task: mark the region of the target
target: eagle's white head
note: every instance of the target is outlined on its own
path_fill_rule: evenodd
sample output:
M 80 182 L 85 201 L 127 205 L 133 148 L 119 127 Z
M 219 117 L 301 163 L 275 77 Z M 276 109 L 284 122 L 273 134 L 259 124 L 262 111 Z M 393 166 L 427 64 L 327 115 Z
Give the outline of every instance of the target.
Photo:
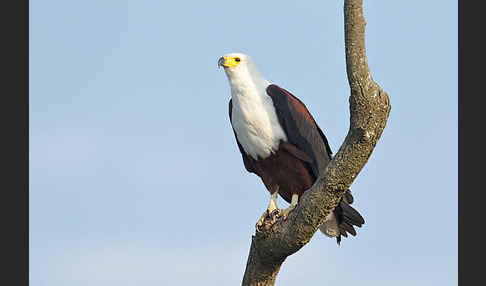
M 264 79 L 257 68 L 252 58 L 246 54 L 240 53 L 229 53 L 219 58 L 218 63 L 218 67 L 223 67 L 228 78 L 232 89 L 237 88 L 235 89 L 243 88 L 248 85 L 261 86 L 268 87 L 269 82 Z
M 252 59 L 247 55 L 240 53 L 231 53 L 225 55 L 218 60 L 218 66 L 223 67 L 228 78 L 231 89 L 232 104 L 231 117 L 231 122 L 239 143 L 243 148 L 247 154 L 256 160 L 259 158 L 266 158 L 277 151 L 281 140 L 287 141 L 286 135 L 279 122 L 271 97 L 267 94 L 266 89 L 270 83 L 263 78 L 257 68 Z

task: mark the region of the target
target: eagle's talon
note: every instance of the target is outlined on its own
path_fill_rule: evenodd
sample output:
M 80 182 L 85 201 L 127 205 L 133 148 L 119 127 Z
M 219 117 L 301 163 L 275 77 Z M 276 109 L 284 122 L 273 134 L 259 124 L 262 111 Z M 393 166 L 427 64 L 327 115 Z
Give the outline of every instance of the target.
M 258 231 L 259 229 L 259 228 L 263 226 L 265 220 L 268 214 L 268 210 L 264 211 L 266 212 L 263 212 L 262 216 L 260 218 L 257 222 L 255 226 Z
M 255 228 L 256 232 L 260 232 L 261 230 L 262 224 L 259 225 L 257 221 L 257 224 L 255 224 Z
M 282 220 L 286 220 L 288 216 L 293 210 L 295 207 L 296 206 L 291 206 L 289 207 L 283 211 L 281 216 L 282 218 Z
M 280 217 L 282 212 L 281 211 L 280 209 L 276 209 L 272 211 L 269 216 L 272 218 L 275 217 Z
M 288 216 L 295 208 L 298 202 L 298 196 L 297 194 L 293 194 L 292 196 L 291 205 L 290 203 L 289 207 L 282 211 L 282 220 L 286 220 Z
M 278 209 L 274 209 L 271 211 L 267 209 L 262 215 L 255 225 L 256 231 L 259 232 L 264 228 L 267 229 L 271 226 L 278 221 L 278 220 L 282 215 L 282 210 Z

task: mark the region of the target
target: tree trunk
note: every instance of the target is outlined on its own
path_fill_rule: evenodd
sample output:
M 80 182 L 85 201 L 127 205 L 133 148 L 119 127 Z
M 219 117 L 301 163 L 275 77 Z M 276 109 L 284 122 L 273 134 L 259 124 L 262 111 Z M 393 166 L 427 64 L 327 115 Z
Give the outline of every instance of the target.
M 365 23 L 362 7 L 362 0 L 344 0 L 344 9 L 346 63 L 347 73 L 351 94 L 349 98 L 350 110 L 350 128 L 344 141 L 337 153 L 326 168 L 325 175 L 317 179 L 311 190 L 305 192 L 296 208 L 289 215 L 285 221 L 280 220 L 275 222 L 269 218 L 265 220 L 263 229 L 253 236 L 242 286 L 253 286 L 274 285 L 277 276 L 282 264 L 287 257 L 301 249 L 312 237 L 327 215 L 334 210 L 345 192 L 351 185 L 368 160 L 385 127 L 391 108 L 388 96 L 372 78 L 366 59 L 365 40 Z

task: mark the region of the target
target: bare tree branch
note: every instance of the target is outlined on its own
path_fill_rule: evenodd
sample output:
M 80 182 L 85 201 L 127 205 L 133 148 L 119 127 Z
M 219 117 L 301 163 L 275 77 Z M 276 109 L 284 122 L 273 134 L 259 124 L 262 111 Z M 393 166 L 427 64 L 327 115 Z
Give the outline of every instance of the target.
M 253 286 L 274 285 L 278 273 L 282 264 L 287 257 L 301 249 L 312 237 L 326 217 L 337 205 L 345 192 L 351 185 L 368 160 L 385 127 L 391 108 L 388 96 L 372 78 L 366 59 L 365 40 L 365 23 L 362 7 L 362 0 L 344 0 L 344 9 L 345 39 L 347 72 L 351 93 L 349 98 L 350 108 L 350 128 L 344 142 L 326 169 L 325 175 L 317 179 L 311 190 L 305 192 L 298 204 L 285 221 L 279 220 L 275 222 L 273 218 L 266 217 L 263 230 L 258 232 L 253 236 L 242 286 Z

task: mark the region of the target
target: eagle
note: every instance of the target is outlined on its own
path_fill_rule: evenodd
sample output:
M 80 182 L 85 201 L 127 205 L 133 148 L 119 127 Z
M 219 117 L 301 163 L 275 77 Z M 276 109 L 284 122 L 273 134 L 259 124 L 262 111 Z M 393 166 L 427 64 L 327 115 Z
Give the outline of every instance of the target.
M 267 215 L 276 214 L 285 220 L 298 203 L 300 198 L 304 192 L 310 189 L 318 177 L 322 176 L 332 157 L 332 152 L 326 137 L 308 110 L 304 103 L 287 90 L 266 80 L 261 74 L 250 56 L 240 53 L 229 53 L 218 59 L 218 67 L 223 67 L 231 88 L 231 98 L 229 102 L 229 117 L 238 148 L 241 153 L 244 166 L 246 170 L 259 176 L 270 194 L 270 201 L 266 210 L 256 224 L 257 231 Z M 350 190 L 348 189 L 335 209 L 330 213 L 319 227 L 320 231 L 329 237 L 335 237 L 339 246 L 341 240 L 341 236 L 348 237 L 348 233 L 356 237 L 356 232 L 353 226 L 361 227 L 365 223 L 363 218 L 357 210 L 350 206 L 354 200 Z M 278 195 L 290 204 L 285 210 L 278 209 L 277 200 Z

